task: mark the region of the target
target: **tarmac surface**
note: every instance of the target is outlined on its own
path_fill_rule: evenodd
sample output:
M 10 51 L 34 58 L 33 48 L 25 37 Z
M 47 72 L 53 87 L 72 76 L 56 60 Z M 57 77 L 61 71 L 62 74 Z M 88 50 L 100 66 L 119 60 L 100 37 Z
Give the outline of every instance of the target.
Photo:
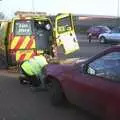
M 0 76 L 0 120 L 96 120 L 96 117 L 85 111 L 75 106 L 68 103 L 60 107 L 55 107 L 50 104 L 49 100 L 49 96 L 47 91 L 34 92 L 28 85 L 24 86 L 20 85 L 18 79 L 17 81 L 17 77 L 15 78 L 9 74 L 6 76 Z

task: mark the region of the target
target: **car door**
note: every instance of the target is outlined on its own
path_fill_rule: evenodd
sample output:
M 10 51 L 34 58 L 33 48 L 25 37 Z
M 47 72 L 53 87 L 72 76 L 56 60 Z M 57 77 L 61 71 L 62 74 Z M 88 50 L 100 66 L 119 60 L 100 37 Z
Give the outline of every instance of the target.
M 73 22 L 71 14 L 61 14 L 57 16 L 56 15 L 55 26 L 55 35 L 57 46 L 62 46 L 64 49 L 64 53 L 67 54 L 71 53 L 79 49 L 79 46 L 75 33 Z
M 90 105 L 90 109 L 94 111 L 95 109 L 97 113 L 108 114 L 110 115 L 112 113 L 106 113 L 109 112 L 115 112 L 112 114 L 118 114 L 116 113 L 117 109 L 120 109 L 120 104 L 118 105 L 115 104 L 120 100 L 119 92 L 120 94 L 119 84 L 120 86 L 119 80 L 120 82 L 120 51 L 113 51 L 99 58 L 88 64 L 87 70 L 87 74 L 88 76 L 87 80 L 91 80 L 92 84 L 91 84 L 92 86 L 90 90 L 89 88 L 89 94 L 87 95 L 92 96 L 88 98 Z
M 113 30 L 110 34 L 109 32 L 109 36 L 110 40 L 118 42 L 120 41 L 120 33 L 118 29 L 116 30 L 117 29 Z
M 95 37 L 98 37 L 99 34 L 101 29 L 100 27 L 95 27 L 94 29 L 94 33 L 93 33 Z
M 102 56 L 99 58 L 91 62 L 85 67 L 86 71 L 85 73 L 83 72 L 78 71 L 78 70 L 73 72 L 73 74 L 69 75 L 68 80 L 66 83 L 66 90 L 67 96 L 72 103 L 82 106 L 85 109 L 89 110 L 98 114 L 102 113 L 102 114 L 106 112 L 106 109 L 108 109 L 109 105 L 115 103 L 114 99 L 113 99 L 110 101 L 111 98 L 115 98 L 116 97 L 115 94 L 117 90 L 118 92 L 118 84 L 112 82 L 115 81 L 120 80 L 120 50 L 118 53 L 118 51 L 116 52 L 112 52 Z M 120 93 L 120 88 L 119 91 Z M 120 97 L 119 98 L 120 100 Z
M 119 30 L 116 34 L 116 35 L 115 39 L 116 37 L 115 41 L 117 42 L 120 42 L 120 32 Z

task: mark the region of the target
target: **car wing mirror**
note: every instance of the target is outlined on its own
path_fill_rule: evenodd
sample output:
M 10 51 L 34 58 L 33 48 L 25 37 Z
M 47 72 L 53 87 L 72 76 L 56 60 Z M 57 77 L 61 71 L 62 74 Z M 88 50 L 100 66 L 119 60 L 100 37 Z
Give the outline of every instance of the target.
M 86 73 L 87 73 L 87 64 L 81 64 L 80 69 L 81 72 Z
M 86 74 L 95 75 L 96 75 L 96 71 L 91 67 L 87 64 L 82 64 L 80 68 L 80 71 Z
M 87 71 L 87 73 L 91 75 L 95 75 L 96 73 L 96 72 L 92 67 L 88 66 Z

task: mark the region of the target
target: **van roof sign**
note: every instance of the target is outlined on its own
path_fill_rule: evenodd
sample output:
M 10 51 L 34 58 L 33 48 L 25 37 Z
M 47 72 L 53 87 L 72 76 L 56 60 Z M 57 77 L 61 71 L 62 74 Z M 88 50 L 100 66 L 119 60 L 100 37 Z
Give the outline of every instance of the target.
M 17 11 L 16 13 L 15 11 L 15 16 L 23 16 L 27 17 L 34 16 L 46 16 L 48 14 L 45 12 L 30 12 L 32 11 L 28 12 L 22 11 Z

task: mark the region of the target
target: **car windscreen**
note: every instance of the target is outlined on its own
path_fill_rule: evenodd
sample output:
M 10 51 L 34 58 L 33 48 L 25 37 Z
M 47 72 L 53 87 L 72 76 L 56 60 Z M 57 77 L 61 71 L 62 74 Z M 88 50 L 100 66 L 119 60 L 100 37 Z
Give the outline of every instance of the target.
M 109 31 L 107 32 L 111 31 L 108 27 L 102 27 L 102 30 L 106 32 Z
M 15 22 L 14 31 L 15 35 L 22 36 L 20 35 L 24 36 L 27 36 L 32 35 L 32 21 L 28 20 L 18 20 L 16 21 Z

